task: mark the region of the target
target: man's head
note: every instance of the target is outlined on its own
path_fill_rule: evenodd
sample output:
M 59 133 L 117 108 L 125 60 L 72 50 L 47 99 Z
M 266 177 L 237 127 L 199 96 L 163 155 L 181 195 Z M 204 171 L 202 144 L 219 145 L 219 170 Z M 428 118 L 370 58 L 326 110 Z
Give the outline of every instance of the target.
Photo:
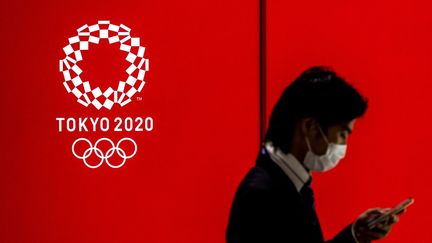
M 265 140 L 272 141 L 273 145 L 280 148 L 285 153 L 291 152 L 302 162 L 307 151 L 311 148 L 312 152 L 318 155 L 326 154 L 328 143 L 346 145 L 348 137 L 352 130 L 356 119 L 364 114 L 367 108 L 367 101 L 349 84 L 342 78 L 329 68 L 321 67 L 313 67 L 308 69 L 304 72 L 287 87 L 276 104 L 272 112 Z

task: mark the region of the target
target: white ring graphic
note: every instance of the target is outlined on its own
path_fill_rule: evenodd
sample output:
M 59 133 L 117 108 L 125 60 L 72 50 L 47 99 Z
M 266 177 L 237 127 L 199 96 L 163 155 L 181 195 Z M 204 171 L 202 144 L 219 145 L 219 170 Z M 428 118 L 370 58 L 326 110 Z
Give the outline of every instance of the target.
M 111 139 L 103 137 L 97 140 L 93 146 L 89 139 L 83 138 L 79 138 L 74 141 L 72 145 L 72 152 L 75 157 L 79 159 L 82 159 L 84 164 L 89 168 L 95 169 L 99 167 L 103 164 L 104 160 L 110 168 L 120 168 L 125 164 L 126 160 L 131 158 L 136 155 L 137 149 L 137 144 L 133 139 L 129 138 L 123 138 L 119 140 L 116 145 Z M 77 143 L 82 141 L 87 142 L 88 148 L 84 150 L 81 156 L 75 151 L 75 147 Z M 132 153 L 128 155 L 126 153 L 121 147 L 123 141 L 128 141 L 132 143 L 134 149 Z M 122 158 L 122 162 L 117 165 L 110 163 L 109 159 L 113 156 L 116 151 L 118 156 Z M 104 142 L 102 141 L 106 141 L 112 146 L 105 153 L 98 147 L 99 143 Z M 94 153 L 101 160 L 95 165 L 91 165 L 93 164 L 88 163 L 87 159 Z
M 98 21 L 98 23 L 90 26 L 86 24 L 77 29 L 78 35 L 68 38 L 69 44 L 63 48 L 65 54 L 65 58 L 59 61 L 59 70 L 63 73 L 64 79 L 63 84 L 68 93 L 72 93 L 77 97 L 77 102 L 87 107 L 90 103 L 99 110 L 102 106 L 109 110 L 116 102 L 122 106 L 128 104 L 135 93 L 141 91 L 145 83 L 144 78 L 145 74 L 149 69 L 149 60 L 144 57 L 145 47 L 141 46 L 139 37 L 131 37 L 130 33 L 131 29 L 123 24 L 117 25 L 111 24 L 110 21 Z M 101 39 L 108 39 L 109 44 L 120 43 L 120 50 L 128 53 L 126 59 L 131 65 L 125 70 L 128 75 L 127 80 L 120 80 L 116 89 L 109 87 L 103 93 L 99 87 L 92 88 L 89 81 L 82 81 L 80 75 L 83 71 L 77 64 L 83 60 L 82 51 L 89 50 L 89 43 L 98 44 Z

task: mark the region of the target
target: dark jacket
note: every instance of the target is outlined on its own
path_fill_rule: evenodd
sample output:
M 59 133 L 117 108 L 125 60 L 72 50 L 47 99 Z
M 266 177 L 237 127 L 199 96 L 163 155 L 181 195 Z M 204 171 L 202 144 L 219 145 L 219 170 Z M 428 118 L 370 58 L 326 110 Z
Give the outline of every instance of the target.
M 240 184 L 235 196 L 231 210 L 226 235 L 226 243 L 325 243 L 319 222 L 314 208 L 307 206 L 302 196 L 296 189 L 293 183 L 277 164 L 273 162 L 266 151 L 263 147 L 257 158 L 256 164 L 247 174 Z M 351 225 L 349 225 L 328 243 L 356 243 L 351 232 Z

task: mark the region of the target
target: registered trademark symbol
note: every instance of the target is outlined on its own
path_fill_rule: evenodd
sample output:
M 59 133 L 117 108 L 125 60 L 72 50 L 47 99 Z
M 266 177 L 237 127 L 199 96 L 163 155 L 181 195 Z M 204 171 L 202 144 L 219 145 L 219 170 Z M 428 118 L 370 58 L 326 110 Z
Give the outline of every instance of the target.
M 141 97 L 136 97 L 137 102 L 138 101 L 142 101 L 143 98 Z

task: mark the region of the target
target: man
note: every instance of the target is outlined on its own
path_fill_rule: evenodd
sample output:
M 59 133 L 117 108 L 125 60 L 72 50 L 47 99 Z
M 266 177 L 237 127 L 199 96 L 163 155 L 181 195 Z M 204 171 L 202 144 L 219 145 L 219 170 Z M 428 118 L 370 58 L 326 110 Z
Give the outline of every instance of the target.
M 356 120 L 364 114 L 367 108 L 367 101 L 349 84 L 332 70 L 322 67 L 314 67 L 305 71 L 287 87 L 273 109 L 265 140 L 257 158 L 256 164 L 247 174 L 239 186 L 235 196 L 231 211 L 226 235 L 227 243 L 320 243 L 324 242 L 322 231 L 315 211 L 313 193 L 311 186 L 311 171 L 323 172 L 334 168 L 345 155 L 348 138 L 352 131 Z M 392 225 L 398 221 L 398 215 L 392 215 L 387 221 L 371 227 L 367 226 L 368 222 L 378 217 L 389 209 L 370 209 L 349 225 L 331 240 L 326 242 L 339 243 L 362 243 L 384 238 L 390 231 Z

